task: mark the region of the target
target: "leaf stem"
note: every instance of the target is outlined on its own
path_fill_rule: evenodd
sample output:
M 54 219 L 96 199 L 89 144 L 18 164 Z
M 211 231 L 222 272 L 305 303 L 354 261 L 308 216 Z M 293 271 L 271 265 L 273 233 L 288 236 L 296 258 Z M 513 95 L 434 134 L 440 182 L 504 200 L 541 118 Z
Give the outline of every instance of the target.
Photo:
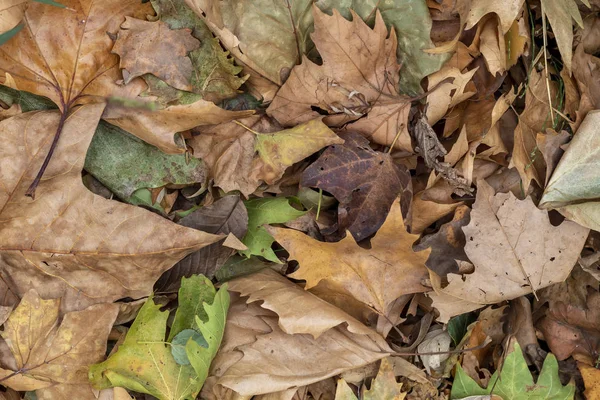
M 544 1 L 541 1 L 542 26 L 543 30 L 543 44 L 544 64 L 546 84 L 550 112 L 551 116 L 551 120 L 554 121 L 554 114 L 551 96 L 549 77 L 548 73 L 547 52 L 547 33 L 546 20 L 546 16 L 544 8 Z
M 258 136 L 260 133 L 253 130 L 244 124 L 236 120 L 233 121 L 233 122 L 247 130 L 252 133 Z

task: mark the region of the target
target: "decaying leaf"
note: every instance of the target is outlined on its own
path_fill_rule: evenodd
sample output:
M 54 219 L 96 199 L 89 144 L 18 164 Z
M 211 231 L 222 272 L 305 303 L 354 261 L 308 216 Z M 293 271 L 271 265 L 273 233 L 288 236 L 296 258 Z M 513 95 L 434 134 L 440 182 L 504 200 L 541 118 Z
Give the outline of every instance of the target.
M 408 214 L 412 197 L 412 188 L 410 174 L 406 167 L 395 163 L 389 154 L 378 152 L 371 149 L 368 140 L 356 132 L 347 132 L 340 135 L 345 143 L 328 147 L 316 161 L 303 171 L 301 183 L 304 186 L 319 188 L 332 194 L 340 203 L 338 209 L 338 229 L 342 232 L 349 230 L 357 241 L 362 240 L 376 232 L 384 222 L 393 202 L 399 197 L 404 217 Z
M 346 128 L 360 133 L 378 143 L 390 146 L 394 143 L 397 148 L 413 152 L 407 127 L 407 121 L 410 105 L 409 98 L 399 95 L 397 91 L 400 67 L 395 57 L 397 42 L 395 34 L 389 36 L 380 12 L 376 10 L 375 27 L 371 29 L 352 11 L 352 21 L 348 21 L 335 9 L 332 16 L 322 13 L 316 6 L 312 8 L 315 21 L 315 32 L 311 35 L 324 62 L 320 66 L 304 57 L 301 65 L 294 67 L 289 78 L 277 93 L 267 112 L 285 126 L 292 126 L 312 119 L 319 116 L 318 108 L 329 114 L 329 121 L 337 125 L 352 122 Z
M 372 382 L 370 388 L 363 387 L 361 398 L 365 400 L 378 400 L 382 399 L 395 400 L 401 400 L 405 398 L 406 394 L 401 392 L 402 384 L 396 382 L 392 365 L 388 359 L 382 359 L 378 374 Z M 358 400 L 349 388 L 346 382 L 343 379 L 339 379 L 336 394 L 336 400 Z
M 183 29 L 172 31 L 164 21 L 151 22 L 127 17 L 117 35 L 112 51 L 120 56 L 120 62 L 119 66 L 123 71 L 124 83 L 128 84 L 133 79 L 149 73 L 154 75 L 176 89 L 192 91 L 191 79 L 193 71 L 191 59 L 188 57 L 188 53 L 198 48 L 200 42 L 191 35 L 191 31 Z
M 76 311 L 65 314 L 59 323 L 60 299 L 43 300 L 35 290 L 31 289 L 22 297 L 21 301 L 5 323 L 2 335 L 12 354 L 10 369 L 0 368 L 0 377 L 2 384 L 19 391 L 38 390 L 42 391 L 46 388 L 66 385 L 88 385 L 87 372 L 89 366 L 104 357 L 108 335 L 118 312 L 118 306 L 113 304 L 102 304 L 94 305 L 81 311 Z
M 20 23 L 23 18 L 26 9 L 30 0 L 8 0 L 3 2 L 0 6 L 0 34 L 4 33 L 11 30 Z
M 475 268 L 473 273 L 464 275 L 452 274 L 447 275 L 448 284 L 442 287 L 439 277 L 432 272 L 432 282 L 436 291 L 441 295 L 465 302 L 470 303 L 470 307 L 455 310 L 451 315 L 456 315 L 478 308 L 483 305 L 516 298 L 566 279 L 575 264 L 589 231 L 585 228 L 570 221 L 565 221 L 557 227 L 550 223 L 547 212 L 537 209 L 530 198 L 520 201 L 511 193 L 495 193 L 485 181 L 479 180 L 477 198 L 471 214 L 471 222 L 463 229 L 466 239 L 465 252 Z M 437 297 L 433 294 L 434 304 L 441 302 L 451 303 L 447 297 Z
M 248 257 L 254 255 L 263 257 L 272 262 L 281 263 L 271 248 L 274 239 L 263 226 L 266 224 L 287 222 L 305 214 L 305 212 L 296 209 L 290 205 L 288 199 L 280 197 L 276 198 L 253 199 L 245 202 L 245 205 L 248 212 L 248 231 L 243 239 L 243 243 L 249 248 L 241 253 Z
M 274 228 L 269 229 L 276 241 L 290 253 L 290 259 L 299 261 L 299 269 L 289 276 L 295 279 L 306 279 L 306 289 L 313 288 L 322 281 L 332 284 L 334 292 L 354 298 L 379 314 L 389 316 L 390 308 L 394 301 L 402 295 L 423 292 L 427 289 L 422 285 L 427 273 L 424 264 L 430 252 L 426 250 L 418 253 L 413 252 L 412 245 L 418 236 L 407 233 L 405 229 L 399 203 L 395 201 L 386 220 L 371 242 L 371 247 L 367 250 L 358 246 L 350 234 L 337 243 L 329 243 L 319 242 L 302 233 L 288 229 Z
M 21 297 L 33 284 L 43 297 L 63 297 L 61 304 L 64 310 L 82 309 L 91 304 L 113 301 L 122 297 L 140 298 L 149 294 L 156 277 L 186 255 L 221 238 L 220 237 L 176 225 L 143 209 L 104 199 L 89 192 L 81 182 L 81 174 L 87 149 L 103 109 L 104 105 L 88 105 L 77 109 L 68 117 L 54 157 L 50 162 L 44 179 L 39 183 L 36 201 L 23 196 L 45 157 L 60 116 L 57 111 L 30 112 L 0 122 L 0 134 L 4 144 L 0 150 L 0 172 L 3 185 L 0 191 L 0 274 L 11 283 Z
M 174 324 L 169 335 L 170 340 L 186 329 L 196 329 L 203 337 L 209 346 L 202 348 L 193 340 L 188 340 L 185 349 L 191 365 L 177 363 L 169 347 L 165 342 L 168 312 L 160 310 L 161 306 L 154 303 L 152 297 L 145 303 L 128 332 L 124 341 L 115 352 L 105 361 L 90 368 L 89 379 L 95 387 L 100 389 L 119 386 L 143 393 L 151 394 L 161 400 L 194 399 L 206 379 L 210 363 L 220 345 L 229 303 L 229 296 L 224 286 L 216 293 L 209 282 L 203 286 L 197 286 L 202 276 L 195 276 L 183 282 L 179 298 L 182 303 L 176 313 L 175 319 L 178 323 Z M 205 302 L 209 297 L 212 304 Z
M 524 400 L 532 398 L 570 400 L 574 398 L 575 386 L 572 382 L 565 386 L 561 384 L 558 375 L 558 363 L 553 354 L 549 354 L 544 361 L 543 368 L 535 383 L 518 343 L 514 342 L 512 350 L 508 354 L 504 361 L 501 371 L 496 371 L 489 382 L 487 388 L 482 388 L 469 377 L 465 373 L 462 368 L 458 365 L 456 375 L 451 394 L 451 399 L 461 399 L 473 395 L 484 395 L 492 393 L 506 399 Z

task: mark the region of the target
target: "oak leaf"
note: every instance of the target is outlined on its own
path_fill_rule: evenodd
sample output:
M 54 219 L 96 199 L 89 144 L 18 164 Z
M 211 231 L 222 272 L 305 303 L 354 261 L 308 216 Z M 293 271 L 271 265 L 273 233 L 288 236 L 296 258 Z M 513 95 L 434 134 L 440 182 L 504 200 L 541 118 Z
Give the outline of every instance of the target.
M 470 215 L 471 219 L 470 224 L 463 228 L 466 240 L 465 253 L 474 265 L 474 272 L 466 275 L 447 274 L 448 285 L 442 287 L 440 279 L 435 273 L 431 273 L 433 286 L 439 296 L 433 294 L 434 306 L 446 302 L 444 307 L 448 307 L 452 298 L 455 302 L 471 304 L 466 311 L 478 308 L 482 306 L 516 298 L 565 280 L 575 264 L 586 239 L 589 230 L 568 220 L 557 226 L 553 226 L 550 222 L 547 212 L 537 209 L 529 197 L 524 200 L 519 200 L 511 193 L 497 193 L 483 180 L 479 180 L 476 201 Z M 464 310 L 457 309 L 453 315 L 463 314 Z M 441 319 L 446 320 L 448 316 L 444 315 Z
M 188 53 L 198 48 L 200 42 L 191 35 L 191 31 L 185 29 L 173 30 L 163 21 L 150 22 L 129 17 L 125 17 L 125 21 L 122 25 L 113 47 L 112 52 L 120 56 L 120 64 L 124 77 L 124 83 L 128 84 L 133 79 L 149 73 L 154 75 L 176 89 L 191 91 L 192 87 L 191 80 L 193 69 L 192 63 Z
M 357 241 L 361 241 L 376 232 L 384 222 L 393 202 L 400 196 L 403 216 L 408 214 L 412 197 L 412 188 L 410 172 L 404 165 L 396 164 L 389 154 L 375 151 L 370 148 L 368 140 L 356 132 L 347 132 L 340 135 L 345 143 L 328 147 L 316 161 L 303 171 L 301 182 L 302 186 L 315 187 L 330 193 L 340 202 L 338 209 L 338 229 L 342 232 L 349 230 Z
M 4 145 L 0 150 L 1 180 L 3 184 L 0 193 L 0 274 L 11 282 L 20 297 L 33 285 L 46 297 L 63 297 L 62 307 L 67 310 L 80 309 L 94 303 L 110 302 L 123 297 L 139 298 L 150 294 L 154 282 L 160 274 L 186 255 L 217 240 L 221 237 L 179 226 L 143 209 L 104 199 L 89 192 L 81 182 L 81 174 L 87 149 L 105 105 L 86 105 L 75 110 L 67 119 L 54 157 L 49 163 L 46 176 L 40 183 L 36 201 L 23 196 L 43 161 L 60 117 L 57 111 L 30 112 L 0 122 L 0 132 Z
M 397 42 L 394 30 L 389 34 L 380 12 L 376 10 L 375 25 L 372 29 L 352 10 L 352 21 L 347 21 L 336 9 L 330 17 L 314 6 L 315 32 L 311 35 L 323 60 L 323 65 L 317 65 L 304 56 L 302 64 L 294 67 L 289 78 L 277 93 L 267 112 L 285 126 L 291 126 L 319 117 L 318 108 L 330 115 L 326 121 L 330 124 L 340 125 L 347 124 L 347 129 L 359 132 L 377 143 L 395 147 L 412 152 L 411 139 L 407 129 L 407 121 L 410 105 L 408 97 L 399 95 L 397 91 L 400 67 L 395 57 Z
M 422 283 L 427 276 L 425 264 L 430 251 L 413 252 L 412 247 L 418 236 L 406 232 L 399 203 L 395 201 L 384 223 L 371 241 L 371 249 L 365 249 L 357 245 L 350 234 L 337 243 L 320 242 L 302 233 L 292 230 L 272 227 L 268 228 L 277 242 L 283 246 L 290 254 L 289 259 L 299 261 L 299 269 L 289 276 L 295 279 L 306 279 L 306 290 L 311 289 L 322 281 L 332 284 L 337 292 L 356 299 L 364 305 L 379 314 L 387 316 L 394 301 L 403 295 L 423 292 L 427 290 Z
M 102 359 L 105 353 L 108 336 L 118 312 L 118 306 L 113 304 L 98 304 L 83 310 L 66 313 L 59 324 L 61 299 L 43 300 L 34 289 L 30 289 L 22 298 L 20 303 L 5 323 L 2 335 L 14 358 L 8 369 L 0 368 L 0 379 L 3 384 L 16 390 L 38 390 L 38 396 L 47 388 L 56 388 L 65 385 L 88 385 L 87 372 L 90 365 Z
M 377 376 L 373 380 L 369 389 L 363 386 L 362 394 L 361 398 L 365 400 L 378 400 L 382 399 L 395 400 L 401 400 L 405 398 L 406 394 L 401 392 L 402 386 L 401 382 L 397 384 L 392 364 L 385 357 L 381 362 Z M 347 384 L 344 379 L 339 379 L 337 388 L 335 400 L 358 400 Z

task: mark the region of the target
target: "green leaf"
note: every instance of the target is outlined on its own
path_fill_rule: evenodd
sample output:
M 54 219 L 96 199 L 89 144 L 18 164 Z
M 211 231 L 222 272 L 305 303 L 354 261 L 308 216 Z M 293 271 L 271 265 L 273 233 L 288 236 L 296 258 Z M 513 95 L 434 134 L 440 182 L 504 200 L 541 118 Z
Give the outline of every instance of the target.
M 569 400 L 574 398 L 575 386 L 572 382 L 565 386 L 561 385 L 558 373 L 558 362 L 553 354 L 549 354 L 544 361 L 542 370 L 535 384 L 519 345 L 515 341 L 513 350 L 505 359 L 500 374 L 497 370 L 492 376 L 486 389 L 482 388 L 462 370 L 461 366 L 457 364 L 457 369 L 451 393 L 451 399 L 459 399 L 470 396 L 492 394 L 498 395 L 505 400 Z
M 192 367 L 177 364 L 164 340 L 166 332 L 166 324 L 169 312 L 160 312 L 161 305 L 155 304 L 151 297 L 140 310 L 125 339 L 116 352 L 105 361 L 91 366 L 89 372 L 90 381 L 95 388 L 100 389 L 120 386 L 137 392 L 150 394 L 161 400 L 182 399 L 194 399 L 201 388 L 203 383 L 199 378 Z
M 220 347 L 224 332 L 226 320 L 227 312 L 230 302 L 230 297 L 227 288 L 227 284 L 223 284 L 215 296 L 213 303 L 209 305 L 204 302 L 204 309 L 208 317 L 208 321 L 203 321 L 197 315 L 195 319 L 197 327 L 209 346 L 205 347 L 192 340 L 188 340 L 186 347 L 186 351 L 189 361 L 196 372 L 201 382 L 204 382 L 207 378 L 211 362 Z
M 288 222 L 303 215 L 306 211 L 300 211 L 290 206 L 287 198 L 283 197 L 276 198 L 266 198 L 249 200 L 245 202 L 248 213 L 248 231 L 243 240 L 243 242 L 249 249 L 240 253 L 248 257 L 254 255 L 261 256 L 272 262 L 281 263 L 271 248 L 274 238 L 263 228 L 263 224 L 282 223 Z
M 206 170 L 203 161 L 193 157 L 188 160 L 183 154 L 176 155 L 164 153 L 154 146 L 150 145 L 119 128 L 103 121 L 99 124 L 87 154 L 85 164 L 85 169 L 120 198 L 125 201 L 134 204 L 140 204 L 132 196 L 138 189 L 163 187 L 168 184 L 184 185 L 204 182 L 206 178 Z
M 179 305 L 172 324 L 170 333 L 167 340 L 170 341 L 181 332 L 187 329 L 196 329 L 195 317 L 199 316 L 204 322 L 209 318 L 204 309 L 203 303 L 212 303 L 215 297 L 216 291 L 213 285 L 209 279 L 203 275 L 193 275 L 189 278 L 181 278 L 181 286 L 178 293 L 178 299 Z
M 201 98 L 217 103 L 222 100 L 237 96 L 239 87 L 247 80 L 238 76 L 242 68 L 235 65 L 228 52 L 224 51 L 219 42 L 212 34 L 206 25 L 183 1 L 161 0 L 150 0 L 162 21 L 168 24 L 171 29 L 182 29 L 187 28 L 192 30 L 192 35 L 201 42 L 200 47 L 187 55 L 192 62 L 194 72 L 191 78 L 191 83 L 194 93 L 201 97 L 191 96 L 185 92 L 172 88 L 161 81 L 164 86 L 160 85 L 155 77 L 154 86 L 149 82 L 152 94 L 157 92 L 157 86 L 162 86 L 163 91 L 169 90 L 168 96 L 164 91 L 161 97 L 166 98 L 170 97 L 171 101 L 177 100 L 181 104 L 189 104 Z
M 335 396 L 335 400 L 358 400 L 358 399 L 352 390 L 349 386 L 344 379 L 339 379 L 337 382 L 337 386 Z
M 432 22 L 425 0 L 399 0 L 393 1 L 367 0 L 319 0 L 316 4 L 321 10 L 330 13 L 334 7 L 347 19 L 351 18 L 350 10 L 352 9 L 372 27 L 375 21 L 375 7 L 379 9 L 388 29 L 393 27 L 398 37 L 397 58 L 402 67 L 400 73 L 399 89 L 402 93 L 413 96 L 422 93 L 420 82 L 424 77 L 439 70 L 444 63 L 449 59 L 450 54 L 426 54 L 423 49 L 430 49 L 435 47 L 430 37 Z
M 45 4 L 50 5 L 61 8 L 66 8 L 65 6 L 55 1 L 51 0 L 34 0 L 34 1 Z
M 202 335 L 193 329 L 185 329 L 176 335 L 171 342 L 171 352 L 177 364 L 182 365 L 191 365 L 187 355 L 186 350 L 186 345 L 188 340 L 192 340 L 200 346 L 204 347 L 208 347 L 208 344 Z
M 179 307 L 176 313 L 172 331 L 177 339 L 170 343 L 164 342 L 169 312 L 160 312 L 161 306 L 156 304 L 151 298 L 144 304 L 118 350 L 105 361 L 90 367 L 89 377 L 94 387 L 101 389 L 118 386 L 142 393 L 146 393 L 156 397 L 160 400 L 195 399 L 206 378 L 210 364 L 219 347 L 223 333 L 229 301 L 229 295 L 224 284 L 217 293 L 204 276 L 194 276 L 183 281 L 179 296 Z M 206 366 L 204 371 L 197 365 L 199 349 L 203 349 L 202 360 Z M 180 347 L 184 344 L 189 365 L 185 365 L 185 358 L 180 353 Z M 190 318 L 193 322 L 193 329 L 185 327 L 191 324 Z M 199 314 L 206 318 L 206 323 L 200 319 Z M 213 303 L 209 306 L 206 299 Z M 174 350 L 177 360 L 173 355 Z M 190 346 L 194 351 L 190 352 Z
M 48 98 L 36 95 L 25 91 L 21 91 L 7 87 L 7 86 L 0 85 L 0 100 L 10 106 L 16 103 L 20 106 L 23 113 L 36 110 L 42 110 L 57 109 L 58 107 L 51 101 Z
M 252 257 L 248 258 L 238 255 L 234 255 L 228 259 L 225 263 L 215 274 L 215 276 L 219 282 L 229 281 L 238 277 L 248 275 L 268 267 L 275 264 L 269 262 L 265 262 L 257 257 Z
M 477 319 L 473 313 L 465 313 L 452 318 L 448 323 L 447 329 L 449 334 L 453 341 L 454 345 L 458 345 L 466 333 L 469 325 Z

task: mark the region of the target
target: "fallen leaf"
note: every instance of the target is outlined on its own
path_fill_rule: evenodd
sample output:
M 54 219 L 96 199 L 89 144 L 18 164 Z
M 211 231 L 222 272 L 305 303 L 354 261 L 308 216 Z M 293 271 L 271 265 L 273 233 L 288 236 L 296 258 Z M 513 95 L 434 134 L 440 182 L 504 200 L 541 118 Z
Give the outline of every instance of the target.
M 535 324 L 542 333 L 551 350 L 559 360 L 563 360 L 574 354 L 579 354 L 585 356 L 592 362 L 596 361 L 600 352 L 600 317 L 599 313 L 600 297 L 599 292 L 593 292 L 587 296 L 586 304 L 582 305 L 564 303 L 560 301 L 551 304 L 546 316 Z
M 123 71 L 124 83 L 128 84 L 132 80 L 147 73 L 154 75 L 176 89 L 192 91 L 191 79 L 193 70 L 192 62 L 187 53 L 198 49 L 200 42 L 191 35 L 191 31 L 185 29 L 173 30 L 163 21 L 152 22 L 126 17 L 118 33 L 112 52 L 120 56 L 120 67 Z
M 110 302 L 124 297 L 139 298 L 150 294 L 153 283 L 161 273 L 187 254 L 216 241 L 221 237 L 178 226 L 143 209 L 104 199 L 89 192 L 81 182 L 81 174 L 87 149 L 103 109 L 104 105 L 89 105 L 77 109 L 67 118 L 60 142 L 48 167 L 46 177 L 39 183 L 36 201 L 23 196 L 45 157 L 60 116 L 56 111 L 30 112 L 0 122 L 0 130 L 4 145 L 0 151 L 1 179 L 4 185 L 0 193 L 0 220 L 4 221 L 0 229 L 0 272 L 4 279 L 9 279 L 14 289 L 22 297 L 32 285 L 39 289 L 41 297 L 62 297 L 62 310 L 82 309 L 93 303 Z M 28 151 L 21 150 L 26 146 Z
M 537 209 L 530 198 L 519 200 L 511 193 L 498 193 L 494 195 L 494 190 L 482 179 L 478 184 L 478 190 L 469 225 L 463 228 L 466 239 L 465 251 L 475 268 L 473 273 L 464 275 L 447 274 L 448 285 L 442 288 L 437 275 L 432 272 L 432 281 L 436 292 L 462 300 L 475 305 L 493 304 L 505 300 L 510 300 L 562 281 L 569 275 L 586 240 L 588 230 L 568 220 L 556 227 L 550 223 L 547 212 Z M 434 300 L 434 306 L 439 303 Z
M 228 195 L 207 206 L 197 209 L 179 221 L 179 225 L 214 234 L 233 234 L 238 238 L 243 238 L 247 231 L 248 221 L 248 214 L 245 206 L 239 196 Z M 188 255 L 163 274 L 154 285 L 155 291 L 168 292 L 178 290 L 182 277 L 189 277 L 196 274 L 201 274 L 211 279 L 233 254 L 235 250 L 222 246 L 222 242 L 216 242 Z
M 435 375 L 440 374 L 444 367 L 444 362 L 448 359 L 450 355 L 449 351 L 452 344 L 452 339 L 447 331 L 440 329 L 428 332 L 423 341 L 417 346 L 418 353 L 444 353 L 442 354 L 420 355 L 420 358 L 428 374 Z
M 587 400 L 596 400 L 600 399 L 600 370 L 588 365 L 581 363 L 577 363 L 578 367 L 581 373 L 585 386 L 585 390 L 584 395 Z
M 598 198 L 600 189 L 597 185 L 597 169 L 592 167 L 597 163 L 596 151 L 600 137 L 597 132 L 598 121 L 600 120 L 600 112 L 593 111 L 588 114 L 565 152 L 548 183 L 540 202 L 540 207 L 547 208 L 558 208 L 564 215 L 582 225 L 596 230 L 600 229 L 600 215 L 598 211 Z
M 477 69 L 473 69 L 462 74 L 460 69 L 450 66 L 446 66 L 437 72 L 428 76 L 428 90 L 432 90 L 436 88 L 427 98 L 428 105 L 427 110 L 427 120 L 432 125 L 440 121 L 451 108 L 473 96 L 476 92 L 466 91 L 467 84 L 470 82 Z M 448 82 L 437 86 L 441 82 L 448 78 L 453 78 L 453 82 Z
M 274 240 L 270 233 L 262 226 L 266 224 L 279 223 L 284 223 L 304 215 L 304 211 L 297 210 L 290 205 L 288 199 L 282 197 L 277 198 L 269 198 L 248 200 L 244 203 L 248 212 L 248 230 L 243 239 L 243 243 L 248 247 L 248 250 L 240 252 L 247 257 L 254 255 L 263 257 L 272 262 L 281 263 L 271 248 L 271 246 Z
M 318 188 L 330 193 L 340 202 L 338 209 L 338 229 L 342 232 L 349 230 L 357 241 L 361 241 L 376 232 L 384 222 L 391 207 L 399 196 L 404 217 L 409 213 L 412 194 L 411 176 L 407 168 L 394 162 L 390 155 L 372 150 L 367 139 L 355 132 L 347 132 L 340 135 L 345 143 L 328 147 L 316 161 L 303 171 L 301 182 L 301 186 Z
M 20 23 L 29 4 L 29 0 L 6 0 L 0 7 L 0 35 L 12 29 Z
M 95 388 L 101 389 L 118 386 L 155 396 L 161 400 L 174 400 L 195 397 L 201 388 L 207 376 L 210 363 L 220 345 L 230 298 L 224 286 L 216 293 L 209 281 L 201 288 L 197 287 L 198 280 L 207 280 L 199 275 L 183 281 L 180 293 L 181 304 L 176 313 L 175 320 L 180 322 L 172 327 L 169 337 L 173 338 L 191 324 L 204 338 L 209 345 L 205 348 L 199 346 L 194 340 L 188 340 L 185 350 L 192 365 L 179 365 L 165 342 L 167 320 L 169 313 L 160 311 L 161 306 L 156 304 L 151 297 L 142 308 L 128 332 L 125 340 L 107 360 L 90 368 L 89 378 Z M 205 302 L 209 297 L 213 304 Z
M 204 22 L 183 2 L 179 1 L 175 2 L 167 0 L 150 0 L 160 19 L 172 29 L 181 29 L 186 28 L 191 30 L 192 36 L 200 41 L 200 47 L 187 54 L 191 61 L 193 72 L 190 81 L 192 87 L 190 91 L 196 94 L 201 95 L 203 99 L 217 103 L 222 100 L 237 96 L 240 86 L 246 81 L 247 77 L 239 77 L 242 68 L 235 65 L 232 57 L 222 48 L 218 39 L 214 37 Z M 174 100 L 189 95 L 189 93 L 172 90 L 167 88 Z M 149 94 L 154 94 L 151 89 Z M 147 80 L 148 85 L 152 83 Z
M 544 183 L 546 185 L 548 184 L 552 173 L 562 157 L 564 152 L 561 147 L 563 145 L 569 141 L 571 137 L 568 132 L 564 131 L 558 133 L 551 129 L 547 129 L 545 134 L 541 133 L 538 133 L 536 139 L 538 149 L 542 153 L 546 167 L 546 173 Z
M 265 101 L 270 101 L 279 87 L 285 80 L 289 71 L 305 53 L 313 47 L 309 34 L 312 29 L 312 17 L 310 11 L 311 0 L 291 0 L 284 2 L 274 2 L 270 0 L 255 1 L 242 4 L 235 1 L 185 0 L 189 7 L 202 17 L 209 27 L 236 59 L 239 65 L 244 66 L 244 72 L 250 75 L 248 82 Z
M 260 307 L 257 303 L 245 304 L 244 299 L 232 302 L 227 322 L 227 329 L 220 354 L 214 361 L 211 371 L 216 375 L 218 384 L 236 391 L 238 394 L 248 396 L 276 392 L 317 382 L 347 370 L 365 365 L 389 355 L 390 350 L 381 337 L 374 341 L 375 333 L 368 335 L 351 333 L 343 324 L 328 330 L 315 339 L 312 335 L 305 333 L 287 334 L 279 328 L 276 314 Z M 298 306 L 297 313 L 307 312 Z M 288 307 L 295 307 L 295 303 L 291 303 Z M 300 345 L 303 352 L 298 351 Z
M 119 128 L 101 121 L 96 130 L 86 155 L 84 168 L 110 190 L 121 199 L 132 204 L 138 204 L 139 200 L 133 196 L 136 191 L 143 188 L 151 189 L 158 188 L 168 185 L 181 185 L 199 183 L 203 184 L 206 180 L 207 174 L 206 168 L 203 162 L 197 159 L 186 160 L 185 155 L 175 155 L 167 154 L 133 136 Z
M 541 0 L 541 9 L 544 17 L 547 17 L 551 27 L 566 69 L 571 72 L 573 38 L 572 19 L 582 28 L 584 27 L 582 18 L 575 0 Z M 587 4 L 587 1 L 582 1 Z
M 514 20 L 516 20 L 521 10 L 524 0 L 511 0 L 508 2 L 499 3 L 492 0 L 460 0 L 456 6 L 456 8 L 461 17 L 461 22 L 466 23 L 466 30 L 471 29 L 479 22 L 481 18 L 490 13 L 495 13 L 500 21 L 500 25 L 502 29 L 502 33 L 508 32 Z
M 328 114 L 330 121 L 336 125 L 349 123 L 346 128 L 360 133 L 378 143 L 390 146 L 393 142 L 397 148 L 413 152 L 407 127 L 407 120 L 410 107 L 409 98 L 397 94 L 398 80 L 400 67 L 395 57 L 397 41 L 393 33 L 388 39 L 388 31 L 378 10 L 374 29 L 369 28 L 352 10 L 352 21 L 348 21 L 335 9 L 332 16 L 322 13 L 316 6 L 312 9 L 315 20 L 315 32 L 311 35 L 323 60 L 323 65 L 317 65 L 304 57 L 301 65 L 294 67 L 289 78 L 277 93 L 267 112 L 285 126 L 292 126 L 318 117 L 319 113 L 313 107 L 319 108 Z
M 364 385 L 362 391 L 361 398 L 365 400 L 378 400 L 382 399 L 393 400 L 401 400 L 405 398 L 406 394 L 401 391 L 402 387 L 402 383 L 397 383 L 394 373 L 392 365 L 388 359 L 382 359 L 378 374 L 372 382 L 370 387 L 368 390 Z M 344 379 L 338 380 L 335 400 L 359 400 L 350 389 Z
M 287 229 L 269 227 L 276 241 L 290 253 L 289 259 L 299 261 L 299 269 L 289 276 L 295 279 L 306 280 L 306 290 L 311 289 L 322 281 L 334 285 L 336 292 L 356 299 L 379 314 L 389 316 L 390 308 L 394 301 L 402 295 L 423 292 L 427 289 L 421 284 L 427 273 L 424 263 L 430 251 L 413 252 L 412 245 L 419 236 L 407 233 L 405 229 L 399 203 L 395 201 L 386 220 L 375 236 L 371 240 L 371 247 L 367 250 L 358 246 L 353 238 L 349 235 L 337 243 L 326 243 L 317 241 L 299 232 Z
M 334 8 L 338 10 L 343 17 L 347 19 L 351 17 L 351 9 L 371 27 L 376 19 L 376 10 L 379 10 L 388 29 L 394 29 L 397 37 L 398 45 L 396 52 L 398 61 L 402 66 L 402 71 L 398 85 L 398 90 L 405 94 L 414 96 L 422 93 L 421 80 L 425 77 L 439 70 L 451 55 L 440 52 L 434 54 L 431 50 L 438 50 L 432 41 L 430 35 L 432 24 L 430 14 L 424 1 L 416 0 L 405 0 L 390 2 L 382 2 L 378 0 L 352 0 L 348 1 L 332 0 L 319 0 L 315 3 L 321 10 L 331 14 Z
M 506 357 L 501 370 L 494 373 L 486 389 L 481 388 L 469 377 L 465 374 L 462 368 L 458 364 L 450 398 L 459 399 L 473 395 L 484 395 L 492 393 L 506 399 L 522 400 L 533 398 L 558 399 L 574 399 L 575 386 L 572 382 L 565 386 L 561 384 L 558 375 L 558 364 L 553 354 L 548 354 L 536 383 L 534 381 L 518 343 L 514 342 L 513 347 Z
M 97 304 L 83 310 L 67 313 L 59 323 L 60 299 L 43 300 L 33 288 L 22 296 L 21 301 L 5 323 L 2 335 L 12 354 L 14 363 L 10 369 L 0 368 L 0 374 L 3 385 L 22 391 L 31 390 L 40 390 L 55 385 L 88 385 L 87 372 L 90 365 L 100 360 L 105 355 L 107 338 L 118 311 L 118 306 L 110 304 Z

